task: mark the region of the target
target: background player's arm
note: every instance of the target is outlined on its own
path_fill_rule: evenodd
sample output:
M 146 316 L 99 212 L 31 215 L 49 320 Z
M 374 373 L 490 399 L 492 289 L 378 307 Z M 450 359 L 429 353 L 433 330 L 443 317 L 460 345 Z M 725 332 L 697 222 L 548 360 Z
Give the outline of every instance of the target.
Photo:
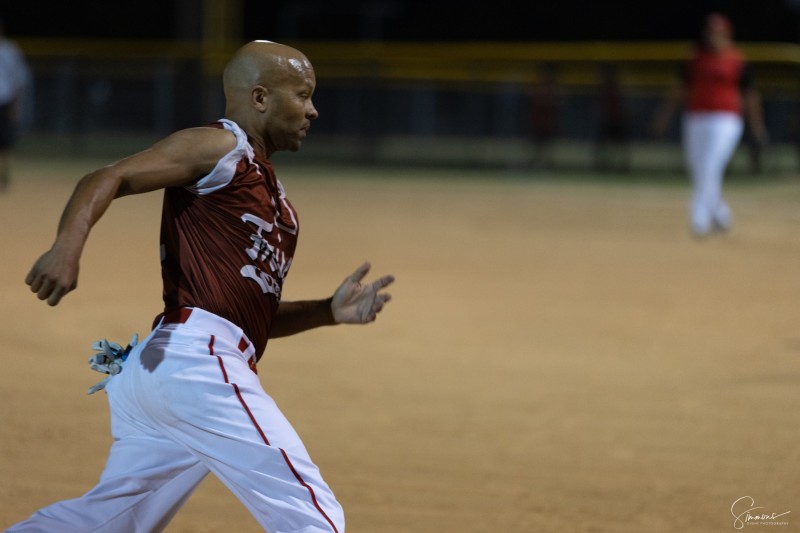
M 749 63 L 744 63 L 742 69 L 739 88 L 742 96 L 743 111 L 743 115 L 752 132 L 753 138 L 755 141 L 755 147 L 759 149 L 763 148 L 768 142 L 768 133 L 764 122 L 762 102 L 760 92 L 755 84 L 753 70 Z
M 171 186 L 184 185 L 211 171 L 220 157 L 233 148 L 236 139 L 227 131 L 211 128 L 193 128 L 178 132 L 157 143 L 150 148 L 87 174 L 79 181 L 66 206 L 59 222 L 56 239 L 51 248 L 38 259 L 27 276 L 25 281 L 41 300 L 46 300 L 50 306 L 57 305 L 63 296 L 76 288 L 79 269 L 79 260 L 91 229 L 106 211 L 113 199 L 127 195 L 147 192 Z
M 282 301 L 274 318 L 270 337 L 275 338 L 287 336 L 318 327 L 343 323 L 363 324 L 374 321 L 377 315 L 391 298 L 390 294 L 379 291 L 394 282 L 394 277 L 390 275 L 383 276 L 370 283 L 362 284 L 361 281 L 370 270 L 370 264 L 366 261 L 355 272 L 346 278 L 330 298 L 319 300 L 295 301 Z
M 768 141 L 768 135 L 763 116 L 763 111 L 760 93 L 756 87 L 750 86 L 743 91 L 744 108 L 745 116 L 751 128 L 756 141 L 759 147 L 765 146 Z
M 674 116 L 685 101 L 687 89 L 684 82 L 682 81 L 671 86 L 662 105 L 658 108 L 651 125 L 651 134 L 655 137 L 662 137 L 666 132 L 668 127 Z

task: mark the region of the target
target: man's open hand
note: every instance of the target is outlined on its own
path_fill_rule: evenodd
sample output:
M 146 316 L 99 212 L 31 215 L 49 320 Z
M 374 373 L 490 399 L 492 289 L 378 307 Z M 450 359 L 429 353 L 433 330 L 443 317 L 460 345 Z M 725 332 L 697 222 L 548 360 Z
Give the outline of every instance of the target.
M 364 324 L 374 321 L 377 315 L 391 298 L 391 294 L 379 292 L 384 288 L 394 282 L 395 278 L 391 275 L 384 276 L 371 283 L 365 284 L 360 283 L 369 271 L 371 266 L 369 262 L 365 262 L 338 287 L 333 296 L 331 306 L 334 319 L 337 323 L 345 323 Z

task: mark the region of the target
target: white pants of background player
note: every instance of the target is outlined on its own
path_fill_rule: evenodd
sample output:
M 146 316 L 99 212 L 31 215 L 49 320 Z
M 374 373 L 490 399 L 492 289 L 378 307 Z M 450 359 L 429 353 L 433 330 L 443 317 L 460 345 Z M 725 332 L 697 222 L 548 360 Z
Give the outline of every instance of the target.
M 726 169 L 741 138 L 743 130 L 743 119 L 739 114 L 731 112 L 689 112 L 684 114 L 682 139 L 685 161 L 691 177 L 692 191 L 690 214 L 692 230 L 699 235 L 705 235 L 713 230 L 728 229 L 731 224 L 731 212 L 722 195 L 722 186 Z
M 344 512 L 314 465 L 295 431 L 263 388 L 248 363 L 254 351 L 238 327 L 212 314 L 194 308 L 185 323 L 163 324 L 132 350 L 122 372 L 112 378 L 106 387 L 111 411 L 111 428 L 114 442 L 98 485 L 80 498 L 63 501 L 39 510 L 27 520 L 7 530 L 14 533 L 149 533 L 162 531 L 210 470 L 230 489 L 269 533 L 291 532 L 316 533 L 344 532 Z

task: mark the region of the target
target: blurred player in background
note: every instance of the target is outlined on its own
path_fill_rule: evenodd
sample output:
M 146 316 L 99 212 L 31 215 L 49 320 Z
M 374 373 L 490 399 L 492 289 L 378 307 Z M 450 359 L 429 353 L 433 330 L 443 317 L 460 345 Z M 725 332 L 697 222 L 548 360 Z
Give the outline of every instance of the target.
M 628 111 L 626 106 L 624 93 L 617 66 L 613 64 L 604 64 L 599 67 L 599 81 L 595 93 L 598 120 L 595 144 L 595 169 L 602 172 L 610 171 L 627 172 L 630 166 L 630 136 Z
M 767 131 L 764 124 L 760 96 L 754 84 L 751 69 L 733 41 L 733 28 L 729 19 L 722 14 L 712 13 L 705 18 L 701 41 L 683 70 L 680 85 L 675 87 L 656 116 L 652 125 L 654 135 L 663 135 L 673 114 L 679 105 L 683 105 L 682 140 L 685 161 L 691 178 L 692 192 L 690 212 L 691 227 L 696 236 L 705 236 L 730 229 L 732 221 L 730 209 L 722 195 L 722 186 L 726 169 L 742 137 L 746 116 L 756 142 L 762 147 L 767 143 Z
M 8 189 L 10 179 L 11 153 L 16 142 L 22 117 L 22 107 L 24 94 L 29 82 L 30 75 L 28 65 L 21 51 L 15 42 L 6 37 L 2 19 L 0 19 L 0 194 Z
M 553 146 L 558 132 L 558 89 L 557 74 L 555 65 L 549 63 L 541 66 L 538 76 L 531 88 L 531 99 L 530 122 L 533 145 L 533 165 L 538 168 L 551 169 L 554 162 Z

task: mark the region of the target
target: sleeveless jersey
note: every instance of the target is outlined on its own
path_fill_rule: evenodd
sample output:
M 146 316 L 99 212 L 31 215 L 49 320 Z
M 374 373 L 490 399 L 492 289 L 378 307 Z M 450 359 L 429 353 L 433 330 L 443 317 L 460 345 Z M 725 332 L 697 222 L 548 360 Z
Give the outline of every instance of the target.
M 239 326 L 252 342 L 259 358 L 267 344 L 272 322 L 279 304 L 283 283 L 291 264 L 297 241 L 299 227 L 296 214 L 274 172 L 270 162 L 255 155 L 244 131 L 234 122 L 224 119 L 208 126 L 227 129 L 236 137 L 236 147 L 222 158 L 211 172 L 190 186 L 165 188 L 162 214 L 161 237 L 161 260 L 165 313 L 180 307 L 199 307 Z
M 689 92 L 688 111 L 728 111 L 741 113 L 742 107 L 741 91 L 751 83 L 750 74 L 742 56 L 736 49 L 731 48 L 718 53 L 699 49 L 687 66 L 684 78 Z

